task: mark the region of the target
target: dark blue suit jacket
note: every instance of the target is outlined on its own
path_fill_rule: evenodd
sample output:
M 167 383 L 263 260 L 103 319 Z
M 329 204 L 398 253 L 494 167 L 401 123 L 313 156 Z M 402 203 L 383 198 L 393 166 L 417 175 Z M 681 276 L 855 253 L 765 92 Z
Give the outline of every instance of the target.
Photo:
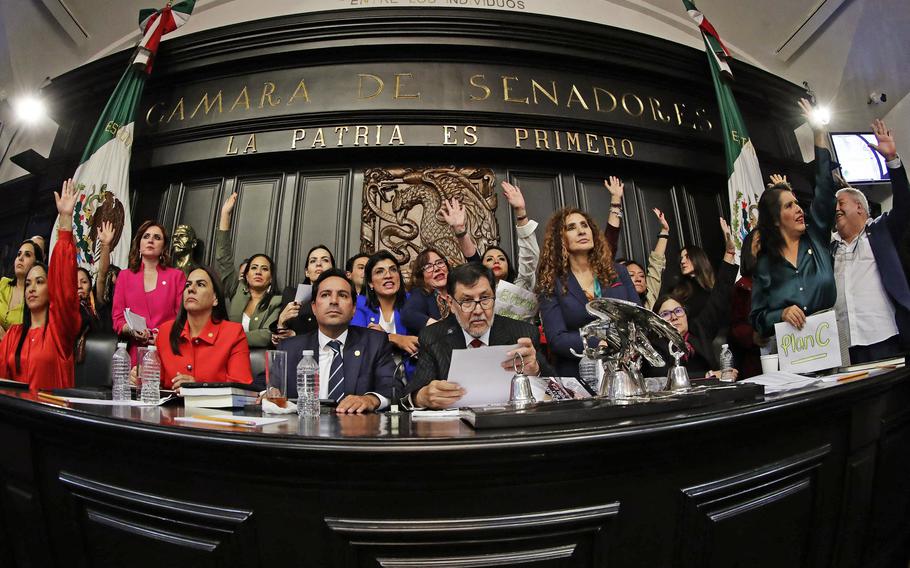
M 570 348 L 581 354 L 583 345 L 579 329 L 596 318 L 586 312 L 587 297 L 571 271 L 566 282 L 568 293 L 563 293 L 563 282 L 556 282 L 554 295 L 540 295 L 540 312 L 548 344 L 556 356 L 556 370 L 559 376 L 577 377 L 579 358 L 572 355 Z M 619 280 L 615 285 L 601 283 L 603 297 L 625 300 L 641 304 L 640 300 L 625 266 L 614 264 Z
M 392 354 L 392 348 L 386 333 L 350 325 L 343 352 L 344 394 L 362 395 L 373 391 L 391 400 L 394 381 L 395 363 Z M 302 357 L 302 350 L 312 350 L 318 363 L 320 357 L 317 331 L 282 340 L 277 348 L 287 352 L 287 389 L 289 398 L 297 398 L 296 377 L 296 368 Z M 264 388 L 265 380 L 264 373 L 256 377 L 257 384 Z M 321 376 L 319 380 L 328 380 Z
M 428 318 L 442 320 L 437 302 L 434 292 L 427 292 L 422 289 L 416 288 L 411 290 L 410 294 L 403 306 L 401 312 L 401 320 L 409 331 L 413 334 L 418 334 L 426 327 Z
M 357 296 L 355 315 L 352 320 L 350 326 L 368 327 L 372 323 L 379 323 L 381 316 L 380 310 L 369 307 L 366 296 L 362 294 Z M 410 355 L 402 350 L 398 349 L 393 344 L 393 350 L 404 359 L 404 367 L 406 376 L 410 379 L 416 367 L 416 362 Z M 417 335 L 417 333 L 410 332 L 403 322 L 402 317 L 401 310 L 396 308 L 393 313 L 393 317 L 395 325 L 396 334 L 403 335 Z
M 872 221 L 866 228 L 869 241 L 883 285 L 895 309 L 895 317 L 902 346 L 910 349 L 910 288 L 899 257 L 897 243 L 901 242 L 910 222 L 910 185 L 905 167 L 889 169 L 892 184 L 893 202 L 892 210 L 881 215 Z M 832 250 L 836 249 L 836 243 L 832 243 Z

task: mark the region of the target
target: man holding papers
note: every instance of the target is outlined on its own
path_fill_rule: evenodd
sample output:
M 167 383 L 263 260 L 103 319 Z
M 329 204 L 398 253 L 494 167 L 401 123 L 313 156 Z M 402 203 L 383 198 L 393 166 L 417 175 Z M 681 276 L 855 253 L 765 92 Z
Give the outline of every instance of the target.
M 539 353 L 537 328 L 525 322 L 502 316 L 494 316 L 495 295 L 492 274 L 489 269 L 478 263 L 468 263 L 450 270 L 447 285 L 451 314 L 448 318 L 427 327 L 421 332 L 419 341 L 421 349 L 415 373 L 407 388 L 405 404 L 413 407 L 439 409 L 454 407 L 467 392 L 457 383 L 458 377 L 448 380 L 453 350 L 500 345 L 519 345 L 508 353 L 508 360 L 502 362 L 503 369 L 514 369 L 512 358 L 519 353 L 524 361 L 524 373 L 530 376 L 552 376 L 552 369 Z

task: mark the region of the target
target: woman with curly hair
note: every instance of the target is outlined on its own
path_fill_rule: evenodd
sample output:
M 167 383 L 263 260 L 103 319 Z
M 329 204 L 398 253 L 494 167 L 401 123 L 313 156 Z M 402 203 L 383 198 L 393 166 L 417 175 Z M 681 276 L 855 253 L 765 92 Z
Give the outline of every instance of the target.
M 578 376 L 578 359 L 571 352 L 581 353 L 583 345 L 579 329 L 595 319 L 584 309 L 587 303 L 596 298 L 613 298 L 640 303 L 639 296 L 625 267 L 614 262 L 612 251 L 590 215 L 576 208 L 564 208 L 553 215 L 547 225 L 538 273 L 536 291 L 539 295 L 541 316 L 547 341 L 557 358 L 556 367 L 560 376 Z

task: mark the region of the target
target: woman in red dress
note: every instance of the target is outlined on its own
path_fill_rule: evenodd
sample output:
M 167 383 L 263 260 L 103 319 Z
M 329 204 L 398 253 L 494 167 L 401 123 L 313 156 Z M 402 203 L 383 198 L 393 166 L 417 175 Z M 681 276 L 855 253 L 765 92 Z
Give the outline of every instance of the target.
M 218 276 L 206 268 L 196 268 L 189 274 L 183 293 L 183 301 L 177 319 L 163 324 L 160 328 L 156 343 L 161 363 L 161 387 L 167 389 L 176 388 L 188 382 L 221 382 L 252 383 L 252 376 L 248 343 L 242 325 L 228 319 L 226 303 Z
M 77 286 L 76 250 L 72 230 L 73 211 L 76 200 L 75 183 L 70 179 L 63 183 L 60 194 L 55 193 L 59 227 L 58 237 L 51 258 L 49 268 L 37 262 L 26 274 L 25 283 L 26 309 L 23 314 L 23 323 L 11 327 L 0 343 L 0 376 L 29 384 L 30 390 L 62 388 L 72 387 L 74 383 L 74 354 L 73 349 L 81 324 Z

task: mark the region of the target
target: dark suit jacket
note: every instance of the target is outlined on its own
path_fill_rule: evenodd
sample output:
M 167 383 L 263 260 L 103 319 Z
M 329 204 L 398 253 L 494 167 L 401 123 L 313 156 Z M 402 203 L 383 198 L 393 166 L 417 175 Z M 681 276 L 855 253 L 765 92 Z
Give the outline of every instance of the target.
M 447 380 L 453 349 L 466 349 L 465 335 L 454 314 L 444 320 L 426 327 L 419 335 L 420 351 L 416 370 L 405 391 L 405 395 L 415 392 L 433 380 Z M 553 376 L 553 371 L 540 350 L 538 328 L 528 323 L 503 316 L 495 315 L 489 338 L 489 345 L 506 345 L 515 344 L 519 338 L 526 337 L 531 339 L 537 351 L 537 360 L 540 365 L 540 376 Z
M 427 293 L 424 289 L 414 288 L 410 293 L 401 310 L 401 320 L 404 325 L 410 332 L 419 334 L 426 326 L 427 320 L 430 318 L 441 320 L 439 308 L 436 302 L 436 296 L 433 292 Z
M 567 282 L 567 294 L 562 291 L 563 282 L 556 282 L 555 295 L 540 295 L 540 312 L 548 344 L 557 357 L 556 366 L 558 376 L 569 377 L 578 377 L 578 358 L 571 354 L 570 348 L 580 354 L 583 348 L 581 336 L 579 332 L 580 328 L 596 319 L 586 311 L 588 299 L 574 275 L 570 273 Z M 601 283 L 604 297 L 619 299 L 641 304 L 641 300 L 636 291 L 625 266 L 614 264 L 619 280 L 612 286 L 608 283 Z
M 300 306 L 299 316 L 287 321 L 287 327 L 295 332 L 299 336 L 316 330 L 318 325 L 312 312 L 311 302 L 307 302 Z M 283 290 L 281 301 L 281 306 L 278 312 L 280 314 L 288 304 L 294 301 L 296 295 L 297 285 L 287 287 Z M 277 318 L 270 326 L 269 330 L 273 333 L 277 331 Z
M 392 349 L 386 333 L 350 325 L 343 352 L 344 394 L 362 395 L 368 392 L 374 392 L 391 399 L 394 382 L 395 363 L 393 358 Z M 278 348 L 287 352 L 287 392 L 289 398 L 297 398 L 296 377 L 296 368 L 302 357 L 302 350 L 312 350 L 318 363 L 320 356 L 317 330 L 306 334 L 289 338 L 280 342 Z M 261 389 L 265 388 L 265 375 L 261 374 L 256 377 L 256 383 Z M 321 376 L 319 380 L 329 380 Z
M 910 185 L 905 167 L 889 169 L 892 184 L 893 202 L 892 210 L 881 215 L 872 221 L 867 227 L 868 240 L 884 287 L 895 309 L 895 317 L 903 349 L 910 348 L 910 289 L 899 256 L 897 244 L 902 241 L 910 220 Z M 832 251 L 836 250 L 836 243 L 832 243 Z

